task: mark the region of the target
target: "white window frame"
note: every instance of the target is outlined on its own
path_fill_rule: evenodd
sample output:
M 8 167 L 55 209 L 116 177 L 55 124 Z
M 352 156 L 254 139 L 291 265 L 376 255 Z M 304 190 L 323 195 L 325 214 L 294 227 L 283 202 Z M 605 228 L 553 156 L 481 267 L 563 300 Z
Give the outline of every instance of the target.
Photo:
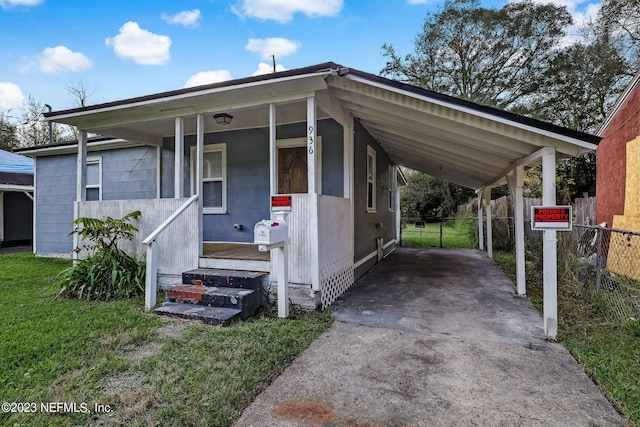
M 376 203 L 377 182 L 376 169 L 376 151 L 372 146 L 367 146 L 366 173 L 366 207 L 367 213 L 375 213 L 377 204 Z M 369 195 L 369 185 L 373 186 L 372 187 L 371 196 L 371 201 Z M 372 165 L 373 170 L 372 171 L 368 168 Z
M 222 143 L 220 144 L 208 144 L 203 146 L 203 153 L 212 152 L 222 152 L 222 174 L 221 178 L 203 178 L 203 182 L 222 182 L 222 207 L 203 207 L 203 214 L 227 214 L 227 167 L 226 144 Z M 197 147 L 193 146 L 190 151 L 191 163 L 191 194 L 196 195 L 196 180 L 197 158 Z
M 93 189 L 98 188 L 98 201 L 102 201 L 102 193 L 103 181 L 102 174 L 103 176 L 102 160 L 102 156 L 93 156 L 91 157 L 87 157 L 86 162 L 86 166 L 98 164 L 98 184 L 86 184 L 85 187 L 87 189 Z
M 393 165 L 389 165 L 388 168 L 388 212 L 394 212 L 394 196 L 393 198 L 394 190 L 393 186 L 394 178 L 395 168 Z

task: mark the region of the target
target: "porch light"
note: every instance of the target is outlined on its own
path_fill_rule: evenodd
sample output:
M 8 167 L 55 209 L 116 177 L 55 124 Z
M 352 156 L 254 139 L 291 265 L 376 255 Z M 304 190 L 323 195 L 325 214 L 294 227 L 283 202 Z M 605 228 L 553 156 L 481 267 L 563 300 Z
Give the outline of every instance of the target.
M 214 114 L 213 117 L 218 125 L 226 125 L 230 124 L 233 118 L 234 117 L 226 113 L 217 113 L 219 114 Z

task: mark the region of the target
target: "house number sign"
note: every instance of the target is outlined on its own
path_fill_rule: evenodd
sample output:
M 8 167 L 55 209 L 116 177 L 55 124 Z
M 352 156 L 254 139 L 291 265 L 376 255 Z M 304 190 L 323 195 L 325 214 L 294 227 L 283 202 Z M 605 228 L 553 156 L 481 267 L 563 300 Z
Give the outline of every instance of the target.
M 314 126 L 309 126 L 308 131 L 308 150 L 309 154 L 313 154 L 315 150 L 314 130 Z

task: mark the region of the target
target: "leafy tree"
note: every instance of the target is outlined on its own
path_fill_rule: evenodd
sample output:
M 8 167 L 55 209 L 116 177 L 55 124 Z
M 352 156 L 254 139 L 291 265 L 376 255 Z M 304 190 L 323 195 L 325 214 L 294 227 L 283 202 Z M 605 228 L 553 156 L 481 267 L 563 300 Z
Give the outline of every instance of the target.
M 21 118 L 22 123 L 16 127 L 17 133 L 18 145 L 24 147 L 43 145 L 55 142 L 67 140 L 73 137 L 69 127 L 45 121 L 43 114 L 49 106 L 35 99 L 33 96 L 29 95 L 23 106 Z
M 625 51 L 625 55 L 633 61 L 633 68 L 637 69 L 640 64 L 640 0 L 603 0 L 597 19 L 598 26 L 601 33 L 605 33 L 614 38 L 619 50 Z
M 417 36 L 415 43 L 415 52 L 402 58 L 397 55 L 392 45 L 383 45 L 384 55 L 390 58 L 381 74 L 428 89 L 504 109 L 513 109 L 528 102 L 529 98 L 539 91 L 545 70 L 549 68 L 554 56 L 554 51 L 564 34 L 564 30 L 572 21 L 565 7 L 538 4 L 531 1 L 509 2 L 497 10 L 480 7 L 480 0 L 448 0 L 440 13 L 427 14 L 422 33 Z
M 0 111 L 0 149 L 8 151 L 12 151 L 17 144 L 16 126 L 10 121 L 8 115 Z
M 549 68 L 543 73 L 544 83 L 536 97 L 531 100 L 531 104 L 520 112 L 573 129 L 588 132 L 595 132 L 604 120 L 608 112 L 628 83 L 631 76 L 629 72 L 630 66 L 628 61 L 605 34 L 595 34 L 591 40 L 580 41 L 557 51 L 552 59 Z
M 446 218 L 454 214 L 458 205 L 465 203 L 475 194 L 473 190 L 468 189 L 435 177 L 416 171 L 405 171 L 405 175 L 407 179 L 407 185 L 401 188 L 401 196 L 402 216 L 405 221 L 432 220 L 439 218 Z

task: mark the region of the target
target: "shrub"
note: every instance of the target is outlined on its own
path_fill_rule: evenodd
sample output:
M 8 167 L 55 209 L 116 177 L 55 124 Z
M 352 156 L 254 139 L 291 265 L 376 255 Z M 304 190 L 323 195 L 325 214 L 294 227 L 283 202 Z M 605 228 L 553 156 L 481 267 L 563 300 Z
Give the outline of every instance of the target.
M 108 300 L 135 297 L 144 294 L 145 278 L 145 264 L 131 256 L 117 246 L 120 240 L 132 240 L 137 229 L 131 222 L 141 216 L 140 211 L 134 211 L 119 219 L 108 217 L 102 219 L 81 217 L 71 222 L 74 228 L 70 234 L 76 234 L 90 242 L 83 247 L 88 253 L 86 258 L 76 261 L 73 266 L 61 272 L 58 276 L 55 283 L 59 290 L 58 295 L 62 297 L 92 300 Z M 75 248 L 76 252 L 80 252 L 81 248 Z

